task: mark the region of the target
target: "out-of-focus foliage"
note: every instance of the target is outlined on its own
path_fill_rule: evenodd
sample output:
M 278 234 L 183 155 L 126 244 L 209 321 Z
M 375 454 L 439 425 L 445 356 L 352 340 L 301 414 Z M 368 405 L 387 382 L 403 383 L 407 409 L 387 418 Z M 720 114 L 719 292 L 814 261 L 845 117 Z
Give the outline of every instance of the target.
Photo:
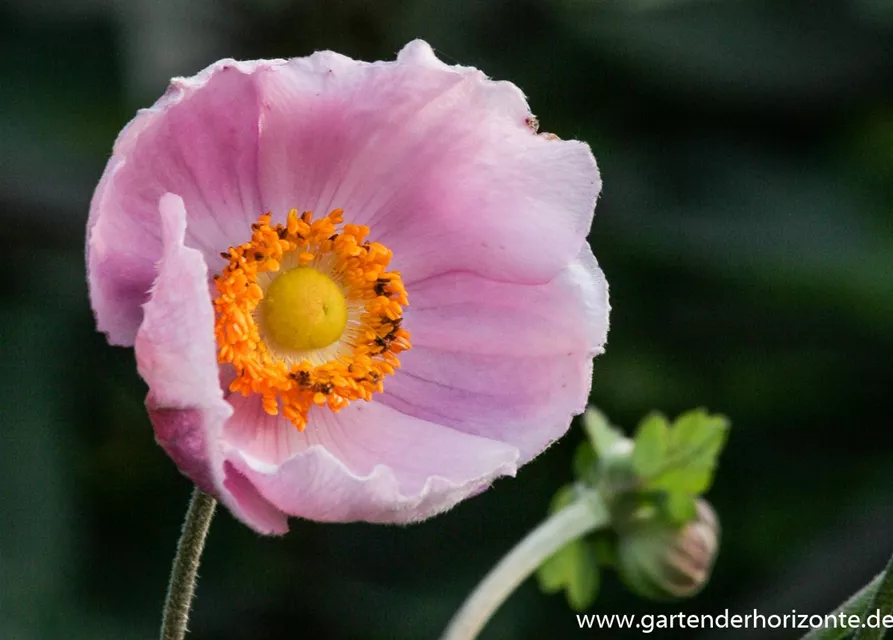
M 663 414 L 651 413 L 641 421 L 636 433 L 632 461 L 636 475 L 640 480 L 641 490 L 666 493 L 671 499 L 678 497 L 695 497 L 707 491 L 712 483 L 717 461 L 727 436 L 728 422 L 723 416 L 711 415 L 699 408 L 682 414 L 671 425 Z M 693 506 L 690 516 L 679 518 L 680 522 L 694 518 Z
M 473 65 L 522 86 L 544 130 L 592 144 L 606 185 L 590 240 L 611 284 L 613 318 L 607 353 L 596 361 L 593 401 L 621 425 L 658 406 L 672 415 L 694 404 L 721 408 L 736 424 L 710 496 L 724 524 L 723 548 L 708 590 L 681 606 L 644 603 L 605 580 L 596 607 L 605 612 L 685 613 L 828 611 L 884 563 L 893 534 L 893 432 L 888 425 L 893 347 L 893 15 L 883 0 L 453 0 L 248 1 L 4 0 L 0 4 L 0 231 L 4 270 L 0 285 L 0 639 L 146 638 L 154 635 L 169 563 L 190 488 L 153 440 L 131 351 L 109 347 L 94 331 L 83 276 L 83 232 L 90 197 L 116 134 L 137 107 L 150 105 L 172 74 L 191 74 L 218 57 L 294 56 L 325 47 L 365 59 L 390 58 L 407 40 L 423 36 L 447 61 Z M 518 475 L 438 519 L 413 527 L 336 526 L 297 522 L 285 539 L 261 539 L 223 513 L 213 525 L 191 628 L 193 638 L 433 638 L 485 570 L 539 520 L 555 489 L 569 480 L 574 438 L 562 440 Z M 558 597 L 545 599 L 527 583 L 489 624 L 483 638 L 579 637 L 575 619 Z
M 606 515 L 605 523 L 594 532 L 571 541 L 548 558 L 536 571 L 540 587 L 546 593 L 564 592 L 571 609 L 582 611 L 590 608 L 597 599 L 601 567 L 614 566 L 633 591 L 644 597 L 661 601 L 689 597 L 701 589 L 708 579 L 718 546 L 719 526 L 713 510 L 700 496 L 709 489 L 728 430 L 728 419 L 699 409 L 684 412 L 672 424 L 660 413 L 652 412 L 640 421 L 633 439 L 627 438 L 596 408 L 587 408 L 581 421 L 588 438 L 578 445 L 573 458 L 574 483 L 562 486 L 551 501 L 549 513 L 553 514 L 580 500 Z M 698 554 L 690 554 L 683 542 L 691 531 L 698 540 Z M 681 557 L 691 560 L 677 564 L 670 560 Z M 687 527 L 690 523 L 704 526 Z
M 593 541 L 587 536 L 572 541 L 560 549 L 543 563 L 537 571 L 536 576 L 542 591 L 549 594 L 564 592 L 569 605 L 573 610 L 582 611 L 590 607 L 597 599 L 601 576 L 599 564 Z M 551 502 L 549 513 L 553 514 L 570 505 L 575 499 L 575 487 L 567 484 L 558 491 Z

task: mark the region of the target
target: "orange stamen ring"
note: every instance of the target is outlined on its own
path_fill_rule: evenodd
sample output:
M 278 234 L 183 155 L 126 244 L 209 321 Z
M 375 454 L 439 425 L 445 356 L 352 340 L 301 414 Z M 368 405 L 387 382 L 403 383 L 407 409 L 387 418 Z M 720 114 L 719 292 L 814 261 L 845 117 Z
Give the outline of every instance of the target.
M 215 333 L 219 349 L 218 362 L 231 364 L 237 373 L 229 388 L 246 396 L 260 393 L 265 411 L 273 416 L 281 412 L 301 431 L 305 428 L 310 407 L 317 404 L 338 411 L 355 399 L 370 400 L 373 393 L 383 391 L 383 377 L 394 374 L 400 364 L 398 354 L 411 348 L 409 332 L 402 327 L 403 309 L 409 302 L 399 271 L 386 271 L 393 253 L 380 243 L 365 241 L 369 228 L 343 223 L 342 210 L 338 209 L 315 221 L 311 212 L 290 211 L 285 224 L 270 225 L 271 215 L 265 212 L 253 226 L 250 241 L 221 254 L 230 263 L 214 279 L 218 295 L 213 302 L 216 314 Z M 277 271 L 311 266 L 330 277 L 341 289 L 349 308 L 347 327 L 339 340 L 329 347 L 308 351 L 289 350 L 266 338 L 259 308 L 266 287 L 275 279 Z

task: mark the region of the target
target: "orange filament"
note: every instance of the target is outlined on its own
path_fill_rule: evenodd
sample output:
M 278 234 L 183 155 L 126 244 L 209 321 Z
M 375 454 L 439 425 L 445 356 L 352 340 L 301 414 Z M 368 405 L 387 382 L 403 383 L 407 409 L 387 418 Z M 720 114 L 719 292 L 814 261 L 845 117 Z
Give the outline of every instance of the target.
M 251 240 L 222 254 L 230 263 L 214 278 L 218 295 L 214 302 L 216 316 L 215 333 L 219 349 L 219 362 L 232 364 L 237 374 L 229 389 L 244 395 L 261 394 L 264 411 L 273 416 L 281 412 L 301 431 L 305 428 L 310 407 L 317 404 L 338 411 L 355 399 L 370 400 L 373 393 L 383 391 L 383 377 L 394 373 L 400 364 L 397 354 L 411 348 L 409 332 L 401 326 L 403 307 L 409 304 L 400 273 L 386 270 L 393 253 L 381 244 L 364 240 L 369 231 L 366 226 L 343 225 L 342 210 L 338 209 L 315 221 L 311 212 L 290 211 L 285 224 L 271 225 L 271 214 L 263 214 L 253 226 Z M 348 323 L 341 337 L 326 348 L 303 351 L 291 350 L 266 338 L 260 306 L 266 288 L 276 277 L 276 272 L 309 266 L 326 275 L 341 288 L 348 306 Z

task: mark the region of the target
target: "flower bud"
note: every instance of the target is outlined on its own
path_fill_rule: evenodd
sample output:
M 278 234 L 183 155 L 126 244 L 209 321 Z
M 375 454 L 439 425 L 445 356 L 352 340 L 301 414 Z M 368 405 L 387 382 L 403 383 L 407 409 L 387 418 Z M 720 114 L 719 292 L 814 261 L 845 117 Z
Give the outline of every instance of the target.
M 696 502 L 696 519 L 682 526 L 675 526 L 662 520 L 654 508 L 643 508 L 633 515 L 627 527 L 620 531 L 617 546 L 617 569 L 624 583 L 636 594 L 654 600 L 670 600 L 694 596 L 708 581 L 718 549 L 719 527 L 716 514 L 706 501 L 699 498 Z

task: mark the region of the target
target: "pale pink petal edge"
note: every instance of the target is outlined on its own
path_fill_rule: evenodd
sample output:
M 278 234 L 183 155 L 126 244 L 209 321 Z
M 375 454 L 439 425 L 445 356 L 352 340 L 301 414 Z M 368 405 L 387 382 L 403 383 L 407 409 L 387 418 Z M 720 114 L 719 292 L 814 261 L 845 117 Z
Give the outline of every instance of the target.
M 200 252 L 184 245 L 186 214 L 182 199 L 172 194 L 165 194 L 159 205 L 162 224 L 163 254 L 158 266 L 158 277 L 144 306 L 143 320 L 135 339 L 135 350 L 139 372 L 149 386 L 146 404 L 159 443 L 182 471 L 201 489 L 217 497 L 242 521 L 262 533 L 283 533 L 288 530 L 285 515 L 268 503 L 251 487 L 239 482 L 239 478 L 224 478 L 219 437 L 224 423 L 232 415 L 232 408 L 224 399 L 219 382 L 213 329 L 214 315 L 207 286 L 208 278 L 207 268 Z

